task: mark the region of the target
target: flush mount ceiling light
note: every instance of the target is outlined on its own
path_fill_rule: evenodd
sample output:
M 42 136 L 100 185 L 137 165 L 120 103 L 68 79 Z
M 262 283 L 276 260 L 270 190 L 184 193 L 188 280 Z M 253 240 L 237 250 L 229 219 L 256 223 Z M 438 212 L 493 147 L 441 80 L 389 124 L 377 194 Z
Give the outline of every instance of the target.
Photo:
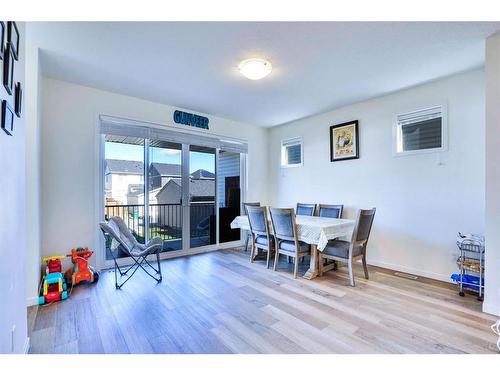
M 272 70 L 272 64 L 268 61 L 263 59 L 257 58 L 252 58 L 242 61 L 239 65 L 239 72 L 247 78 L 251 80 L 258 80 L 263 78 L 270 74 Z

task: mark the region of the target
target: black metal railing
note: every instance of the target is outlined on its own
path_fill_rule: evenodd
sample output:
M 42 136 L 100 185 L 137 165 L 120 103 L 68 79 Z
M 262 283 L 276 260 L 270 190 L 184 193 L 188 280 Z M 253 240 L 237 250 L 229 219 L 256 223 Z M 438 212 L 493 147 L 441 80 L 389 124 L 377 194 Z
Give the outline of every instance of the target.
M 178 240 L 182 238 L 182 204 L 149 204 L 149 226 L 150 238 L 158 236 L 165 241 L 174 240 Z M 192 202 L 190 206 L 190 238 L 210 237 L 215 225 L 215 202 Z M 105 217 L 108 219 L 113 216 L 118 216 L 122 218 L 139 242 L 144 243 L 145 237 L 145 228 L 144 205 L 114 205 L 105 205 Z

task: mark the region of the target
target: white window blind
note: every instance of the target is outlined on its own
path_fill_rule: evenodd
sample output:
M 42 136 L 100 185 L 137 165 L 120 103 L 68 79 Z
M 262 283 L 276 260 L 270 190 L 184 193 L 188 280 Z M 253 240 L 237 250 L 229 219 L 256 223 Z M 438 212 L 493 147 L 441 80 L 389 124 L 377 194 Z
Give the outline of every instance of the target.
M 196 133 L 196 129 L 192 131 L 169 128 L 163 125 L 144 123 L 132 120 L 117 118 L 110 116 L 100 115 L 100 130 L 101 134 L 145 138 L 153 140 L 160 140 L 184 144 L 193 144 L 207 147 L 218 148 L 224 151 L 228 151 L 240 153 L 248 153 L 248 144 L 244 141 L 215 135 L 215 134 L 208 135 Z
M 293 138 L 291 139 L 283 140 L 281 144 L 281 167 L 287 167 L 298 166 L 302 165 L 303 159 L 302 142 L 302 138 Z
M 443 151 L 446 146 L 446 108 L 442 105 L 398 115 L 396 118 L 395 130 L 396 136 L 396 153 L 397 155 L 436 151 Z

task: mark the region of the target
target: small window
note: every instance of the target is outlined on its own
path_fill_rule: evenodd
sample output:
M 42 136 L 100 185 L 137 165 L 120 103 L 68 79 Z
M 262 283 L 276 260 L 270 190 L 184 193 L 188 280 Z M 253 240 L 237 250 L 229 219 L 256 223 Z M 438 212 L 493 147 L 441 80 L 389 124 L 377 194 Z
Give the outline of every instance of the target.
M 395 123 L 395 154 L 400 155 L 430 152 L 437 152 L 446 150 L 447 144 L 446 140 L 447 119 L 445 106 L 441 105 L 430 108 L 397 115 Z
M 292 138 L 294 139 L 283 140 L 281 144 L 281 167 L 290 167 L 301 166 L 303 163 L 302 142 L 302 138 Z

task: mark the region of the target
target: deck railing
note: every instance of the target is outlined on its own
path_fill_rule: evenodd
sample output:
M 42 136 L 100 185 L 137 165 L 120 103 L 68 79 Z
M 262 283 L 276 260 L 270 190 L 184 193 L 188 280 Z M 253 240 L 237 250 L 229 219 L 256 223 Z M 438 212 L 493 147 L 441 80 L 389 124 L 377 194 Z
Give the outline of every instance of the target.
M 149 224 L 150 238 L 158 236 L 165 241 L 172 240 L 179 240 L 182 236 L 182 204 L 149 204 Z M 144 243 L 145 231 L 145 224 L 144 205 L 114 205 L 105 205 L 105 215 L 107 219 L 113 216 L 117 216 L 121 217 L 139 241 Z M 190 232 L 191 238 L 210 236 L 210 227 L 214 222 L 213 217 L 215 213 L 215 202 L 192 202 L 190 206 Z

